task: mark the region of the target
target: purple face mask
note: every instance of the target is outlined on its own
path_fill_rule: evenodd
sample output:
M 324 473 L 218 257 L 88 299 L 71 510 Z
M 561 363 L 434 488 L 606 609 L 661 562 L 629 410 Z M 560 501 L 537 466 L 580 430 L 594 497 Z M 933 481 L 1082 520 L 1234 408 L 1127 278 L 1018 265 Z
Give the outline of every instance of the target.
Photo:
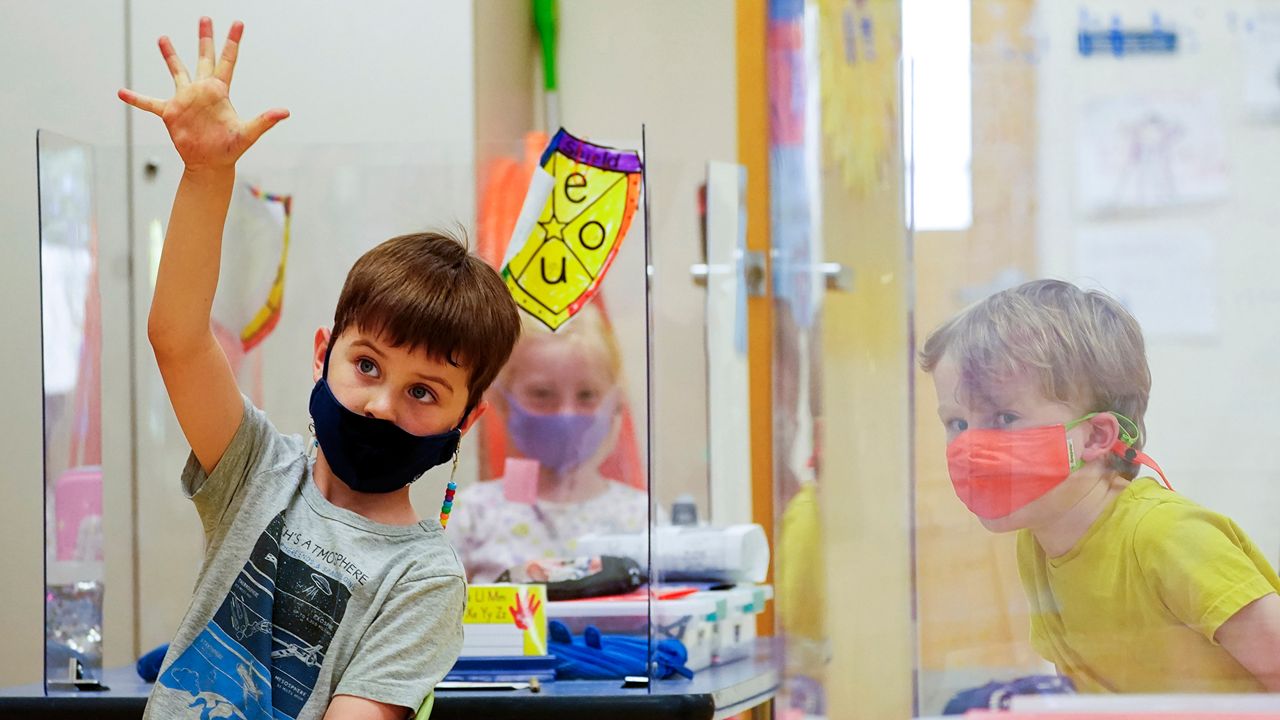
M 537 460 L 540 465 L 560 474 L 582 465 L 598 451 L 611 429 L 618 405 L 617 392 L 610 392 L 593 413 L 581 414 L 562 413 L 550 414 L 536 414 L 525 409 L 510 393 L 506 394 L 507 406 L 507 429 L 517 450 L 525 456 Z

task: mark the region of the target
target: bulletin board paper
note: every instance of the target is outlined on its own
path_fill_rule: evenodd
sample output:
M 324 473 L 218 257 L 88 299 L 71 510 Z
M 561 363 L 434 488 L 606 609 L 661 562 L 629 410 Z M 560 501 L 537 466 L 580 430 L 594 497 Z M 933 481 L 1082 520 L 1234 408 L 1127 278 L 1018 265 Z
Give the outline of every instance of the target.
M 1210 92 L 1172 92 L 1163 94 L 1115 96 L 1096 99 L 1082 106 L 1078 124 L 1076 189 L 1079 208 L 1088 216 L 1134 210 L 1155 210 L 1210 202 L 1226 198 L 1230 191 L 1227 152 L 1218 103 Z
M 1201 231 L 1108 228 L 1082 230 L 1077 236 L 1075 249 L 1077 280 L 1082 286 L 1104 290 L 1119 300 L 1138 320 L 1146 337 L 1205 338 L 1215 336 L 1219 329 L 1217 295 L 1215 246 L 1211 236 Z
M 1262 12 L 1245 21 L 1242 48 L 1244 79 L 1244 102 L 1250 113 L 1257 117 L 1280 122 L 1280 11 Z

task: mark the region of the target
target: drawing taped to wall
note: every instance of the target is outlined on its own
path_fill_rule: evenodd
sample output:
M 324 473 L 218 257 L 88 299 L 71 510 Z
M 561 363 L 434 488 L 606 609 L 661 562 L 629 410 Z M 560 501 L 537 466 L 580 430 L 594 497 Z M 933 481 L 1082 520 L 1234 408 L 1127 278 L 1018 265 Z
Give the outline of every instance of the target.
M 1136 317 L 1148 339 L 1208 340 L 1216 337 L 1220 330 L 1218 306 L 1217 249 L 1212 234 L 1199 229 L 1179 227 L 1135 227 L 1127 225 L 1079 230 L 1075 239 L 1075 276 L 1069 278 L 1085 287 L 1102 289 L 1117 299 Z
M 1243 34 L 1242 45 L 1244 77 L 1244 102 L 1250 113 L 1257 118 L 1280 122 L 1280 7 L 1245 19 L 1243 23 Z
M 1226 197 L 1229 192 L 1229 172 L 1225 142 L 1216 98 L 1209 92 L 1177 92 L 1158 95 L 1133 95 L 1099 98 L 1082 106 L 1078 124 L 1076 189 L 1079 209 L 1085 214 L 1094 215 L 1134 210 L 1160 209 L 1211 202 Z

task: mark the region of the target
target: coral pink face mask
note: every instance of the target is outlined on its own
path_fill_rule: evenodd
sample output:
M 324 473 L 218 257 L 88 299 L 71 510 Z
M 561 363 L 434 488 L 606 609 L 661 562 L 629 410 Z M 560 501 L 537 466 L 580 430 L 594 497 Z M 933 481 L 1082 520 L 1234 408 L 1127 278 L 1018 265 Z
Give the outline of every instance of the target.
M 974 429 L 964 431 L 949 444 L 947 450 L 948 469 L 956 494 L 975 515 L 985 519 L 994 519 L 1006 516 L 1036 500 L 1064 481 L 1083 465 L 1066 432 L 1098 414 L 1092 413 L 1069 423 L 1018 430 Z M 1148 456 L 1132 447 L 1139 439 L 1136 424 L 1117 413 L 1113 413 L 1121 423 L 1120 437 L 1110 451 L 1126 459 L 1155 469 L 1168 488 L 1172 490 L 1162 471 Z

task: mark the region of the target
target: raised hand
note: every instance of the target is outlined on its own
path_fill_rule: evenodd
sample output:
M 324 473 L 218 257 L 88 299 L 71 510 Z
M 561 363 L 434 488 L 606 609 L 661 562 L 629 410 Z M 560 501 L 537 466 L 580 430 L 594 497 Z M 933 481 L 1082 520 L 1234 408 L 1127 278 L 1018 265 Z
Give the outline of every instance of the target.
M 246 122 L 240 120 L 228 97 L 243 29 L 242 22 L 233 23 L 220 57 L 215 62 L 212 21 L 204 16 L 199 23 L 199 56 L 195 80 L 191 78 L 168 37 L 159 38 L 159 47 L 174 80 L 175 93 L 168 101 L 141 95 L 123 88 L 117 94 L 125 102 L 162 118 L 176 149 L 189 170 L 231 167 L 264 133 L 290 114 L 283 108 L 271 109 Z

